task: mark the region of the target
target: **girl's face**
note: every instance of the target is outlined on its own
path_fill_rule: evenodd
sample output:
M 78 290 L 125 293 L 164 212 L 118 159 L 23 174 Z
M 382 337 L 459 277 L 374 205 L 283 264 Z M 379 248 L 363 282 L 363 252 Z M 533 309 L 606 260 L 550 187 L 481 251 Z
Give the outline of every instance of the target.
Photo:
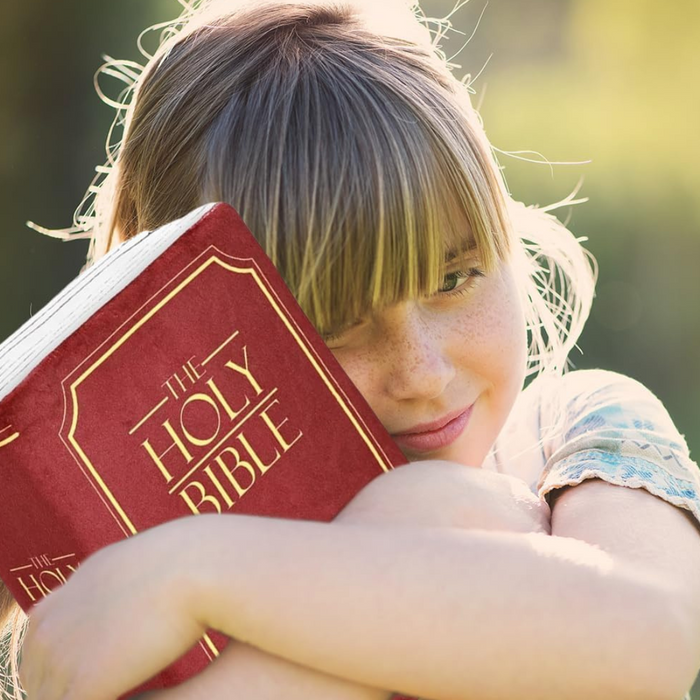
M 404 301 L 381 309 L 337 336 L 327 338 L 327 344 L 409 461 L 425 459 L 443 459 L 479 468 L 502 428 L 523 385 L 526 370 L 527 342 L 524 315 L 511 264 L 503 263 L 493 272 L 484 276 L 475 258 L 464 257 L 449 267 L 441 291 L 434 296 Z M 436 423 L 428 433 L 424 424 Z

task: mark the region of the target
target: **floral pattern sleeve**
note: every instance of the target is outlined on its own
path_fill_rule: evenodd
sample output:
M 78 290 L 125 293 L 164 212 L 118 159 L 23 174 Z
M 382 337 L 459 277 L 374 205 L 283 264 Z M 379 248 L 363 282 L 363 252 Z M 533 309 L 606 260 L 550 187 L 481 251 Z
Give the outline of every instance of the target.
M 552 384 L 556 391 L 545 392 L 553 397 L 549 402 L 543 396 L 541 413 L 553 431 L 551 438 L 543 443 L 546 462 L 537 484 L 538 496 L 545 497 L 558 488 L 579 483 L 590 478 L 599 478 L 613 484 L 644 489 L 668 502 L 690 511 L 700 526 L 700 471 L 697 464 L 691 460 L 687 445 L 661 402 L 650 390 L 634 379 L 607 370 L 578 370 L 565 375 Z

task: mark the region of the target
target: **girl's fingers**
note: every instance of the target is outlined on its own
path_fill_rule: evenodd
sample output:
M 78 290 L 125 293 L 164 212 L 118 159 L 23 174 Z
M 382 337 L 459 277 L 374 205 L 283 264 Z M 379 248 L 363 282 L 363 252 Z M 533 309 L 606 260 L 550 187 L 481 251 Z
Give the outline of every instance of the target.
M 188 610 L 189 597 L 182 588 L 186 576 L 179 575 L 178 565 L 173 565 L 172 551 L 182 541 L 179 522 L 174 521 L 111 545 L 86 558 L 66 583 L 35 606 L 24 642 L 20 678 L 30 700 L 55 700 L 92 698 L 98 700 L 114 698 L 141 684 L 185 653 L 205 631 Z
M 26 698 L 35 698 L 45 700 L 62 695 L 61 682 L 57 677 L 52 688 L 46 688 L 45 677 L 46 656 L 45 651 L 37 641 L 36 634 L 39 618 L 36 606 L 31 614 L 30 612 L 28 627 L 22 645 L 22 652 L 20 657 L 18 671 L 21 687 L 26 694 Z

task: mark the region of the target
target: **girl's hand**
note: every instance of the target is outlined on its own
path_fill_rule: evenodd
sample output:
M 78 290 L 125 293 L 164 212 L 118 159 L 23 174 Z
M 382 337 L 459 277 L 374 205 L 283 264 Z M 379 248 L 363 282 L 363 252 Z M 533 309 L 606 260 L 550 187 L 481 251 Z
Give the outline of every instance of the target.
M 206 631 L 190 612 L 186 562 L 188 518 L 182 518 L 151 529 L 102 549 L 87 558 L 65 584 L 35 606 L 30 615 L 29 627 L 24 641 L 20 677 L 27 696 L 33 700 L 76 699 L 111 700 L 139 685 L 187 651 Z

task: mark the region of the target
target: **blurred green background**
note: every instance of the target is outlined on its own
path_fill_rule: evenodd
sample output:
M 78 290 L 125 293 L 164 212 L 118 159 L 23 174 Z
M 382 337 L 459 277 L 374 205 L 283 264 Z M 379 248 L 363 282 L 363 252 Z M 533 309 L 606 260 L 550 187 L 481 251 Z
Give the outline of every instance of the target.
M 581 194 L 591 201 L 560 212 L 576 235 L 585 237 L 600 266 L 598 292 L 589 323 L 572 358 L 577 368 L 603 367 L 640 379 L 663 401 L 688 442 L 694 459 L 700 459 L 700 312 L 700 196 L 700 3 L 694 0 L 665 3 L 648 0 L 489 0 L 471 0 L 451 17 L 454 28 L 441 43 L 458 77 L 483 71 L 473 87 L 492 144 L 503 151 L 536 151 L 550 161 L 593 161 L 585 165 L 541 165 L 498 154 L 514 198 L 542 205 L 562 200 L 583 177 Z M 66 228 L 94 175 L 94 167 L 105 162 L 105 139 L 115 111 L 100 102 L 93 88 L 93 75 L 102 62 L 102 54 L 143 62 L 135 43 L 139 30 L 180 14 L 177 0 L 122 0 L 108 3 L 89 0 L 29 0 L 4 4 L 0 35 L 0 203 L 4 223 L 0 228 L 0 341 L 9 335 L 79 273 L 88 246 L 84 240 L 67 244 L 43 236 L 23 226 L 27 218 L 49 228 Z M 425 0 L 420 4 L 428 17 L 444 17 L 454 8 L 455 0 Z M 474 38 L 457 54 L 484 12 Z M 120 89 L 115 82 L 109 95 L 116 98 Z

